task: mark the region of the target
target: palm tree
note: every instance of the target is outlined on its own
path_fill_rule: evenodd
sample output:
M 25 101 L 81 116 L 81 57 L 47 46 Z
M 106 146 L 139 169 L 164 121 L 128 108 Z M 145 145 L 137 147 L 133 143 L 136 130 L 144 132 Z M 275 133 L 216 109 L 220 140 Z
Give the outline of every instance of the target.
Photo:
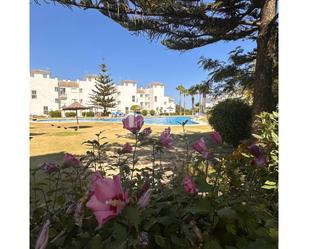
M 210 86 L 209 81 L 202 81 L 200 85 L 199 83 L 198 89 L 199 87 L 199 91 L 202 96 L 202 104 L 201 109 L 202 113 L 206 113 L 206 97 L 208 93 L 209 95 L 210 91 Z
M 198 92 L 198 90 L 196 86 L 194 85 L 195 86 L 191 86 L 188 90 L 189 95 L 191 95 L 192 112 L 192 116 L 193 115 L 195 108 L 195 103 L 194 105 L 195 99 L 195 97 L 194 97 Z
M 184 88 L 183 85 L 178 85 L 176 88 L 176 89 L 179 93 L 180 97 L 179 95 L 179 116 L 181 113 L 181 99 L 182 93 Z
M 188 88 L 187 90 L 184 86 L 182 92 L 182 93 L 184 97 L 184 108 L 183 115 L 185 115 L 185 97 L 188 96 L 189 92 L 188 94 Z

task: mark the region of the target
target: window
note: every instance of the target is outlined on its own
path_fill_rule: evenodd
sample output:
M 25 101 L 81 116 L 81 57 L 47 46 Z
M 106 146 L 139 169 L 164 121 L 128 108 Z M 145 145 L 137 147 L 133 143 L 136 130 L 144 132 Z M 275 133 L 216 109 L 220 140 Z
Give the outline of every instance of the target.
M 47 78 L 47 74 L 43 74 L 43 78 Z
M 83 99 L 79 99 L 81 100 L 78 102 L 83 103 Z
M 140 105 L 143 106 L 145 104 L 142 102 L 140 102 Z
M 121 95 L 121 92 L 116 93 L 119 95 Z
M 57 92 L 59 91 L 59 87 L 55 87 L 54 89 L 56 93 Z
M 55 103 L 59 103 L 59 99 L 57 98 L 55 98 Z
M 65 95 L 65 88 L 60 88 L 59 91 L 60 96 L 61 95 Z
M 32 90 L 31 93 L 32 99 L 36 99 L 37 97 L 37 91 L 36 90 Z
M 154 96 L 154 101 L 157 102 L 157 96 Z
M 132 102 L 135 102 L 135 96 L 132 96 Z
M 48 115 L 48 106 L 43 106 L 43 113 L 47 115 Z
M 143 94 L 140 94 L 141 99 L 143 96 Z
M 72 103 L 76 102 L 78 100 L 76 99 L 72 99 Z
M 81 88 L 79 88 L 79 93 L 82 93 L 83 91 L 83 89 Z
M 168 104 L 166 103 L 168 102 L 164 102 L 164 105 Z
M 118 101 L 117 104 L 120 105 L 121 103 L 121 101 Z

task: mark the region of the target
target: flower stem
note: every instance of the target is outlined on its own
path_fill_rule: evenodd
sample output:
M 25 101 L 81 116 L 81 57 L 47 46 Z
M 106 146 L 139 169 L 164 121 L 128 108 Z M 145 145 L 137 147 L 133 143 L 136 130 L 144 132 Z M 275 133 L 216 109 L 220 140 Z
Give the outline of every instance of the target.
M 132 160 L 132 164 L 131 177 L 131 181 L 132 180 L 134 175 L 135 164 L 135 160 L 137 148 L 138 138 L 138 133 L 136 133 L 135 136 L 135 142 L 134 149 L 132 157 L 133 162 Z
M 154 189 L 155 186 L 155 142 L 153 143 L 152 154 L 152 183 Z

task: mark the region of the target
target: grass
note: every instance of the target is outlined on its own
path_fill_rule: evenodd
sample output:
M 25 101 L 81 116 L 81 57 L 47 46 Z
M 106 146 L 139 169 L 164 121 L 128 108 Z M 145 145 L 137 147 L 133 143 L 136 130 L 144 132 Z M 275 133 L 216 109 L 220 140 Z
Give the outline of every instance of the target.
M 77 132 L 76 129 L 75 123 L 56 123 L 52 124 L 48 123 L 30 123 L 30 164 L 31 168 L 36 166 L 44 162 L 53 162 L 61 164 L 64 153 L 71 153 L 78 156 L 84 155 L 88 149 L 87 145 L 82 145 L 83 142 L 87 140 L 91 140 L 96 138 L 95 134 L 103 130 L 104 141 L 107 141 L 110 145 L 111 151 L 127 142 L 133 144 L 134 140 L 132 134 L 123 128 L 121 123 L 98 123 L 90 122 L 85 123 L 83 122 Z M 171 129 L 174 139 L 174 147 L 170 150 L 165 150 L 162 162 L 168 166 L 178 165 L 183 159 L 186 151 L 186 146 L 182 136 L 182 126 L 172 126 Z M 186 133 L 188 137 L 189 144 L 191 152 L 191 143 L 203 136 L 206 138 L 206 142 L 211 148 L 212 144 L 208 136 L 212 129 L 209 125 L 199 125 L 197 126 L 186 126 Z M 141 168 L 149 164 L 149 156 L 151 153 L 151 147 L 143 147 L 138 149 L 138 155 L 141 160 L 139 161 Z M 153 132 L 151 136 L 159 136 L 161 132 L 168 126 L 146 125 L 142 128 L 151 127 Z M 224 154 L 225 148 L 222 151 Z
M 54 123 L 53 126 L 49 123 L 30 123 L 30 156 L 36 156 L 64 152 L 68 152 L 79 155 L 85 153 L 87 147 L 81 144 L 83 141 L 95 138 L 95 134 L 103 130 L 107 141 L 110 143 L 115 143 L 122 144 L 128 142 L 133 142 L 129 132 L 122 128 L 122 124 L 118 123 L 95 123 L 83 123 L 78 131 L 74 131 L 75 123 Z M 195 135 L 206 133 L 212 130 L 210 126 L 206 125 L 200 126 L 187 126 L 186 129 L 188 134 Z M 166 126 L 151 126 L 154 135 L 159 135 Z M 173 126 L 171 129 L 173 134 L 182 134 L 182 126 Z M 143 127 L 150 127 L 146 125 Z

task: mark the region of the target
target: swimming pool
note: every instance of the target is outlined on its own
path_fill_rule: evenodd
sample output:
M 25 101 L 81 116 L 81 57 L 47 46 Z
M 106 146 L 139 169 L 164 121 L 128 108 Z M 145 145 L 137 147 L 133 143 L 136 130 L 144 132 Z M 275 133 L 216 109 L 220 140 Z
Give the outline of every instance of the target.
M 192 125 L 199 124 L 198 122 L 194 121 L 191 117 L 185 116 L 181 116 L 175 117 L 177 116 L 174 116 L 170 117 L 144 117 L 144 124 L 147 125 L 153 124 L 156 125 L 181 125 L 179 124 L 187 120 L 188 120 L 187 124 L 185 125 Z M 121 123 L 123 118 L 124 117 L 120 118 L 80 118 L 79 121 L 82 122 L 104 122 Z M 58 119 L 47 119 L 37 120 L 34 122 L 45 123 L 59 123 L 57 122 L 63 123 L 76 122 L 75 118 L 70 119 L 68 118 L 62 118 Z

